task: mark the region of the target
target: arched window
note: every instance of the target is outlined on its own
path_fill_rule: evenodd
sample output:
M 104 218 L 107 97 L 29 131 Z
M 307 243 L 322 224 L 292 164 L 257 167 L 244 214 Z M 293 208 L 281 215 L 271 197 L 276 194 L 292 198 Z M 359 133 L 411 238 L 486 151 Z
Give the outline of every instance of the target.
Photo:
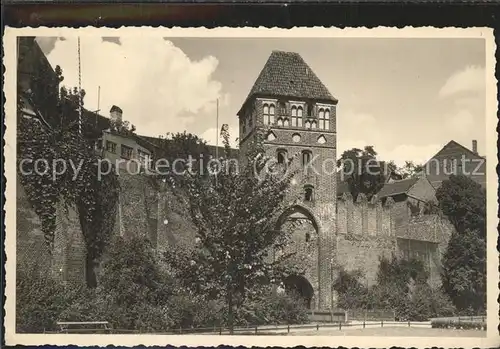
M 297 108 L 296 106 L 292 106 L 291 111 L 291 113 L 292 127 L 297 127 Z
M 311 129 L 315 129 L 317 126 L 316 120 L 315 122 L 314 119 L 311 123 Z
M 302 107 L 298 107 L 297 110 L 297 127 L 302 127 L 303 108 Z
M 312 152 L 309 150 L 304 150 L 302 153 L 302 166 L 305 167 L 311 162 L 312 158 Z
M 277 126 L 283 126 L 283 122 L 282 118 L 279 117 L 277 120 Z
M 289 125 L 289 119 L 287 118 L 286 117 L 283 121 L 283 125 L 284 127 L 288 127 Z
M 319 124 L 319 128 L 321 129 L 325 129 L 325 112 L 323 108 L 321 108 L 320 110 L 319 108 L 318 118 Z
M 287 155 L 287 151 L 282 149 L 278 149 L 277 152 L 277 162 L 280 164 L 285 164 L 286 162 Z
M 325 130 L 329 130 L 330 128 L 330 111 L 327 109 L 325 112 L 324 128 Z
M 314 191 L 312 186 L 308 185 L 304 187 L 304 201 L 307 202 L 312 202 L 314 199 Z
M 274 120 L 275 108 L 274 104 L 269 104 L 271 105 L 265 104 L 264 105 L 263 110 L 264 124 L 269 125 L 270 125 L 274 124 Z
M 305 123 L 305 127 L 306 129 L 310 129 L 311 127 L 311 122 L 308 120 L 306 120 Z

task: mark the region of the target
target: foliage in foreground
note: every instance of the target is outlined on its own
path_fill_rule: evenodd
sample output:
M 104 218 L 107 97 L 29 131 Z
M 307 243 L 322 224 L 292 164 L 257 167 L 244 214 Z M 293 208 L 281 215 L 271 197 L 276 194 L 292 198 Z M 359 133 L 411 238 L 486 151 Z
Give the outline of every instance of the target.
M 486 194 L 484 189 L 478 184 L 466 176 L 452 176 L 448 180 L 443 182 L 436 194 L 440 207 L 453 225 L 455 229 L 451 237 L 442 260 L 443 267 L 442 278 L 443 286 L 446 292 L 450 297 L 457 309 L 462 312 L 483 312 L 486 308 Z
M 16 328 L 18 332 L 27 332 L 32 333 L 56 330 L 56 321 L 109 321 L 114 328 L 144 332 L 165 332 L 179 329 L 224 327 L 228 326 L 228 315 L 224 299 L 209 299 L 184 288 L 177 280 L 172 277 L 151 248 L 147 239 L 138 237 L 129 239 L 118 238 L 113 243 L 103 267 L 97 288 L 76 287 L 66 286 L 53 279 L 47 274 L 40 274 L 34 269 L 28 272 L 18 270 L 16 296 L 17 303 L 16 314 Z M 234 317 L 235 323 L 240 325 L 249 324 L 297 323 L 307 321 L 306 310 L 296 306 L 297 302 L 294 298 L 284 295 L 273 295 L 269 292 L 246 303 Z
M 279 172 L 279 167 L 266 157 L 259 134 L 250 150 L 245 167 L 239 168 L 230 158 L 229 135 L 223 127 L 222 136 L 224 137 L 225 155 L 220 159 L 219 170 L 204 176 L 195 175 L 183 177 L 190 208 L 191 218 L 197 230 L 198 247 L 186 254 L 179 251 L 169 251 L 165 257 L 179 279 L 185 281 L 184 286 L 199 294 L 205 295 L 210 299 L 224 299 L 227 309 L 227 319 L 230 330 L 234 322 L 233 315 L 243 311 L 245 302 L 254 298 L 254 289 L 280 283 L 291 271 L 286 262 L 289 254 L 273 259 L 271 253 L 273 248 L 282 248 L 287 241 L 287 235 L 275 228 L 276 219 L 285 209 L 285 199 L 294 173 L 285 171 Z
M 339 296 L 339 307 L 346 309 L 377 309 L 394 311 L 397 318 L 401 320 L 424 321 L 433 317 L 454 315 L 455 309 L 447 296 L 440 289 L 432 288 L 428 283 L 428 274 L 420 261 L 414 260 L 407 261 L 394 258 L 390 260 L 383 258 L 380 262 L 376 284 L 369 288 L 362 283 L 362 274 L 358 271 L 348 272 L 341 269 L 333 286 Z

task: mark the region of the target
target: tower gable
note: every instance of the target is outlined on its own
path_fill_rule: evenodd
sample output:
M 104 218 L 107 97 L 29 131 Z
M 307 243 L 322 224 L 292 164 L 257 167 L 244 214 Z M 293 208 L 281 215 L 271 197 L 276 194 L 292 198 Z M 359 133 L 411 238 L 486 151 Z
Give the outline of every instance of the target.
M 339 101 L 332 95 L 321 81 L 298 53 L 278 51 L 273 51 L 267 61 L 254 84 L 243 106 L 252 98 L 261 96 L 268 97 L 279 97 L 309 99 L 335 104 Z

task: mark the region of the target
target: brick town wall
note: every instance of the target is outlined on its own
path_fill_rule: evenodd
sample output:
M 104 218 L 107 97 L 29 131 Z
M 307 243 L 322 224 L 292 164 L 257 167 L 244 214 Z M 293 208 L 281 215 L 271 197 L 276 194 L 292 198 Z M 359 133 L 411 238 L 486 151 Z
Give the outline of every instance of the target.
M 41 222 L 38 216 L 35 212 L 27 197 L 24 189 L 19 180 L 17 180 L 16 201 L 16 266 L 17 270 L 29 270 L 35 266 L 42 271 L 49 272 L 51 265 L 51 257 L 48 248 L 45 243 L 41 227 Z M 7 254 L 7 259 L 12 257 Z
M 337 264 L 349 271 L 357 270 L 362 270 L 366 277 L 365 282 L 370 285 L 374 284 L 376 279 L 380 257 L 390 257 L 396 251 L 395 240 L 392 225 L 391 211 L 392 207 L 388 206 L 383 206 L 380 201 L 372 202 L 368 202 L 363 195 L 359 195 L 357 202 L 353 202 L 352 197 L 346 193 L 337 203 L 337 217 L 336 256 Z
M 147 175 L 133 175 L 120 173 L 120 192 L 118 218 L 115 228 L 116 233 L 126 236 L 148 236 L 156 247 L 160 249 L 166 249 L 170 245 L 181 244 L 186 247 L 192 246 L 195 238 L 195 228 L 190 218 L 187 199 L 174 195 L 170 188 L 166 187 L 160 193 L 155 189 Z
M 47 272 L 60 281 L 79 284 L 85 280 L 85 259 L 86 253 L 78 216 L 73 208 L 65 208 L 61 202 L 56 205 L 56 227 L 54 235 L 54 247 L 51 252 L 45 242 L 41 227 L 41 222 L 28 199 L 25 190 L 18 179 L 17 184 L 16 210 L 17 214 L 16 225 L 16 262 L 17 270 L 26 270 L 34 266 L 41 272 Z

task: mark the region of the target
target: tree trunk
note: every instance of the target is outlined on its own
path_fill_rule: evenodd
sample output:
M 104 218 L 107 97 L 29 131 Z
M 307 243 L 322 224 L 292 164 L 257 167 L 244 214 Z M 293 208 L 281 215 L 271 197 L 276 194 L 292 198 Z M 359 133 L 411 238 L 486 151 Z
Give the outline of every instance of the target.
M 229 288 L 228 291 L 227 297 L 228 305 L 228 325 L 230 334 L 231 336 L 234 332 L 233 310 L 233 295 L 231 290 Z
M 86 283 L 87 287 L 92 288 L 96 288 L 97 286 L 97 281 L 96 272 L 95 270 L 96 264 L 91 256 L 87 255 L 86 258 Z

